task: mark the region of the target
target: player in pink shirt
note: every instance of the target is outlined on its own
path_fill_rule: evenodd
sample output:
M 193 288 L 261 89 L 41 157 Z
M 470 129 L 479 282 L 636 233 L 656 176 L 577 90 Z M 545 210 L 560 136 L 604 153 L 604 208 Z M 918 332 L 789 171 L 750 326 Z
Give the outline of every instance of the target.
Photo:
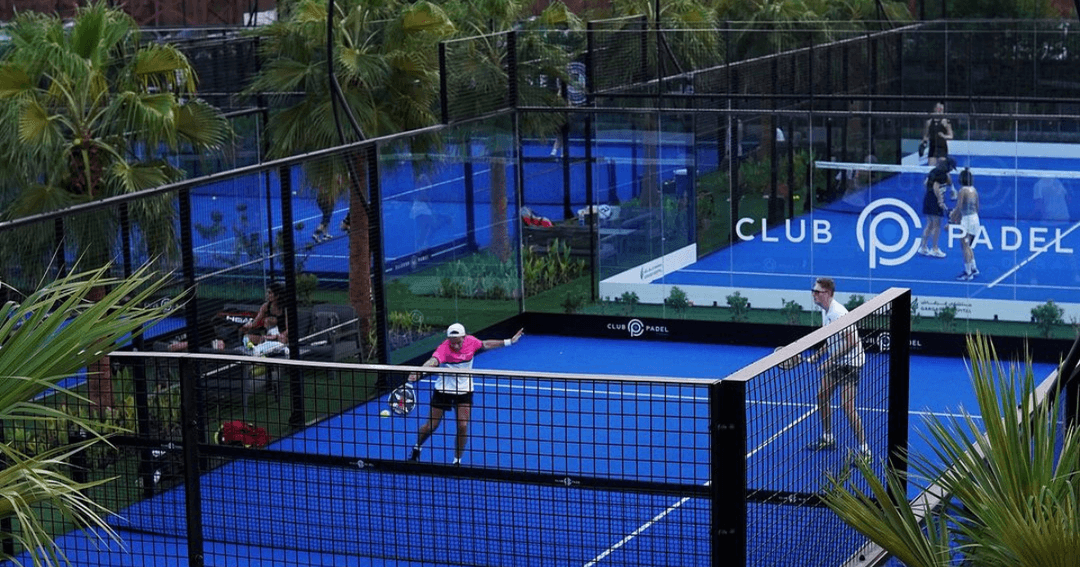
M 467 443 L 468 427 L 470 418 L 474 386 L 471 374 L 451 374 L 441 373 L 437 375 L 431 400 L 431 411 L 428 421 L 420 427 L 417 442 L 411 450 L 409 461 L 418 461 L 421 453 L 421 447 L 439 426 L 446 411 L 457 410 L 457 426 L 454 464 L 459 466 Z M 512 338 L 501 340 L 495 339 L 481 340 L 471 335 L 467 335 L 464 326 L 456 322 L 447 328 L 447 339 L 437 347 L 431 358 L 423 363 L 422 367 L 438 367 L 468 369 L 472 368 L 475 354 L 489 349 L 510 346 L 518 341 L 524 333 L 522 328 Z M 408 382 L 415 382 L 419 377 L 419 373 L 413 373 L 408 376 Z

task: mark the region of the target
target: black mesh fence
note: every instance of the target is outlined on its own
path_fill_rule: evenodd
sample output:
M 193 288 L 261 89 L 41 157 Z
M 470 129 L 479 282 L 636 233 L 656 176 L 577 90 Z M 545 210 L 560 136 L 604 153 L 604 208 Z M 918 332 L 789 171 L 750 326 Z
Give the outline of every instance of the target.
M 853 444 L 845 424 L 836 423 L 838 449 L 816 453 L 804 449 L 818 434 L 815 397 L 820 380 L 816 364 L 786 365 L 794 354 L 857 332 L 862 352 L 858 404 L 873 457 L 881 462 L 905 439 L 896 432 L 906 430 L 906 321 L 908 293 L 898 290 L 868 302 L 838 324 L 820 330 L 722 381 L 444 369 L 413 385 L 419 403 L 413 411 L 399 414 L 376 383 L 401 384 L 410 368 L 319 363 L 229 354 L 126 353 L 113 356 L 120 399 L 113 412 L 129 431 L 112 439 L 115 447 L 90 453 L 77 473 L 88 479 L 119 477 L 94 490 L 93 498 L 115 512 L 108 521 L 124 540 L 128 560 L 148 564 L 202 557 L 208 564 L 239 564 L 284 557 L 297 566 L 363 561 L 402 561 L 428 565 L 668 565 L 773 564 L 797 556 L 805 565 L 837 565 L 861 539 L 817 501 L 828 476 L 849 470 Z M 456 413 L 428 440 L 416 461 L 408 460 L 420 429 L 430 417 L 433 391 L 446 376 L 472 380 L 473 398 L 463 462 L 455 465 Z M 62 547 L 76 565 L 114 564 L 113 555 L 83 533 L 56 525 Z M 46 402 L 65 408 L 73 399 L 53 394 Z

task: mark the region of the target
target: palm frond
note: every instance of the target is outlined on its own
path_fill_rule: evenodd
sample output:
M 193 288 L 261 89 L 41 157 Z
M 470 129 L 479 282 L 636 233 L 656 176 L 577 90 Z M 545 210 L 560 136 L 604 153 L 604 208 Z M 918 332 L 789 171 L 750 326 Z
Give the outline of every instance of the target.
M 22 105 L 19 117 L 19 139 L 24 143 L 35 146 L 55 147 L 63 138 L 60 132 L 56 131 L 54 119 L 44 107 L 34 100 L 28 100 Z
M 192 145 L 196 149 L 201 151 L 219 149 L 226 141 L 231 133 L 231 128 L 228 122 L 216 109 L 200 99 L 195 99 L 178 106 L 175 110 L 175 125 L 178 136 L 181 140 Z
M 191 93 L 195 91 L 197 77 L 193 68 L 185 55 L 173 45 L 151 44 L 137 53 L 132 66 L 132 71 L 137 85 L 140 90 L 151 92 L 174 92 Z
M 10 218 L 20 218 L 44 211 L 53 211 L 69 207 L 87 201 L 84 197 L 70 193 L 64 188 L 54 184 L 32 184 L 23 188 L 23 189 L 9 206 L 5 214 Z
M 945 500 L 930 518 L 930 529 L 923 529 L 907 500 L 888 501 L 877 494 L 874 502 L 862 498 L 848 487 L 836 484 L 825 500 L 849 524 L 898 557 L 913 555 L 931 543 L 929 534 L 943 532 L 955 550 L 974 565 L 1052 567 L 1072 565 L 1080 551 L 1078 489 L 1080 476 L 1080 433 L 1074 429 L 1059 432 L 1057 396 L 1042 401 L 1036 397 L 1036 384 L 1029 364 L 1003 365 L 988 338 L 977 336 L 968 340 L 973 385 L 982 420 L 964 411 L 962 417 L 928 419 L 926 438 L 932 442 L 932 455 L 913 455 L 909 460 L 911 471 L 936 483 Z M 882 485 L 869 467 L 860 467 L 860 471 L 872 485 Z M 886 476 L 898 488 L 903 486 L 898 471 L 888 470 Z
M 159 320 L 176 305 L 176 300 L 166 301 L 164 305 L 145 308 L 164 286 L 165 281 L 156 279 L 148 268 L 140 269 L 129 278 L 118 279 L 108 276 L 109 266 L 94 271 L 67 275 L 41 286 L 20 304 L 8 303 L 0 307 L 0 415 L 6 419 L 64 421 L 91 433 L 91 438 L 70 445 L 53 448 L 36 455 L 25 455 L 5 444 L 0 444 L 0 457 L 6 466 L 0 470 L 0 516 L 17 519 L 18 531 L 7 535 L 19 541 L 37 565 L 42 560 L 56 561 L 63 558 L 62 551 L 53 544 L 47 528 L 38 518 L 36 507 L 42 504 L 50 506 L 66 518 L 106 537 L 117 538 L 104 518 L 108 511 L 86 496 L 86 490 L 110 480 L 105 479 L 88 483 L 76 482 L 62 473 L 73 455 L 102 440 L 101 424 L 42 405 L 33 400 L 47 388 L 59 388 L 57 382 L 113 351 L 147 325 Z M 98 302 L 89 301 L 90 293 L 103 287 L 109 290 Z
M 35 511 L 40 504 L 47 504 L 76 525 L 85 526 L 86 533 L 99 533 L 118 542 L 120 538 L 105 519 L 109 511 L 86 496 L 88 489 L 110 482 L 111 478 L 87 482 L 76 482 L 58 472 L 65 469 L 71 457 L 99 441 L 96 437 L 72 445 L 54 448 L 33 456 L 26 456 L 12 449 L 6 444 L 0 444 L 0 456 L 8 464 L 0 473 L 0 517 L 13 517 L 20 529 L 2 535 L 16 540 L 27 550 L 36 565 L 45 560 L 57 565 L 66 562 L 63 550 L 54 544 L 48 528 Z
M 34 86 L 26 72 L 19 66 L 8 63 L 9 64 L 0 64 L 0 98 L 12 98 L 22 96 L 33 90 Z

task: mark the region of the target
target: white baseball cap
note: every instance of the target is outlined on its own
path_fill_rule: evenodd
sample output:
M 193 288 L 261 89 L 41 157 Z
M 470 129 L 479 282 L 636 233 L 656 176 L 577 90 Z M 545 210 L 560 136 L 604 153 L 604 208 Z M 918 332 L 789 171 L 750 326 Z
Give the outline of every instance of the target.
M 447 337 L 464 337 L 466 333 L 465 327 L 459 323 L 454 323 L 448 327 L 447 332 Z

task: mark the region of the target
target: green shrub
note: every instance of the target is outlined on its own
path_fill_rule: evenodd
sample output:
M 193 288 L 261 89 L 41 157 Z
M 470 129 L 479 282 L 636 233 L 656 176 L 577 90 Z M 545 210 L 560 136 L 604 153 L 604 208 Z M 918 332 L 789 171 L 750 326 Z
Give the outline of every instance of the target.
M 1063 316 L 1065 310 L 1049 299 L 1046 303 L 1031 310 L 1032 321 L 1043 336 L 1048 338 L 1056 327 L 1064 324 Z
M 735 293 L 726 297 L 727 304 L 731 310 L 731 317 L 732 321 L 747 321 L 750 308 L 749 299 L 741 295 L 740 292 L 736 291 Z
M 626 306 L 625 313 L 628 315 L 633 312 L 640 300 L 638 295 L 634 292 L 626 291 L 615 301 L 620 302 Z
M 665 306 L 669 307 L 677 313 L 682 314 L 692 305 L 685 292 L 676 286 L 673 286 L 668 297 L 664 301 Z
M 531 296 L 571 281 L 581 276 L 585 272 L 586 264 L 584 260 L 571 258 L 571 247 L 555 238 L 545 253 L 538 253 L 529 248 L 524 249 L 522 258 L 526 295 Z
M 865 296 L 856 294 L 852 294 L 844 305 L 844 306 L 849 312 L 866 302 Z
M 449 263 L 438 268 L 436 272 L 440 283 L 436 295 L 440 297 L 449 297 L 485 299 L 507 299 L 517 296 L 518 280 L 516 265 L 510 261 L 500 261 L 491 254 L 483 253 Z
M 941 322 L 943 331 L 951 331 L 955 324 L 957 311 L 957 304 L 948 304 L 935 311 L 935 318 Z
M 799 324 L 804 310 L 803 306 L 795 301 L 782 299 L 783 308 L 782 306 L 781 311 L 789 325 L 794 325 Z
M 578 312 L 585 304 L 585 297 L 579 293 L 568 293 L 565 297 L 562 306 L 565 313 L 570 314 Z

